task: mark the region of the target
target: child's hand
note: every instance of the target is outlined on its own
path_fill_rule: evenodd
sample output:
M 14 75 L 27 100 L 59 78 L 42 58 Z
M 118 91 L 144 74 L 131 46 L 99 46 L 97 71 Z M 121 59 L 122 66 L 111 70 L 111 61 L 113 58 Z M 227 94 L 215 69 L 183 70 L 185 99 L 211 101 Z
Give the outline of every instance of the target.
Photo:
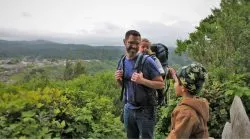
M 168 67 L 168 69 L 172 78 L 176 77 L 176 70 L 171 67 Z

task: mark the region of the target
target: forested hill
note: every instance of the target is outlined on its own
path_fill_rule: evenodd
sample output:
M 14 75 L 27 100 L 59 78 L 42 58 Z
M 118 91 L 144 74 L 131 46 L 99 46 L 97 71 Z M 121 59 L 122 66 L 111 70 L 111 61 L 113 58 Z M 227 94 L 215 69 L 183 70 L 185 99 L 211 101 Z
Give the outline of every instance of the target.
M 46 58 L 59 58 L 66 59 L 64 58 L 73 59 L 77 59 L 79 58 L 88 60 L 91 59 L 104 59 L 108 60 L 117 58 L 118 57 L 122 54 L 122 50 L 121 47 L 113 46 L 109 46 L 93 47 L 89 45 L 81 44 L 62 44 L 43 40 L 31 41 L 10 41 L 0 40 L 0 57 L 17 57 L 28 56 Z
M 34 57 L 45 58 L 49 58 L 72 59 L 80 59 L 89 60 L 93 59 L 106 60 L 117 60 L 124 52 L 124 48 L 120 46 L 92 46 L 84 44 L 62 44 L 48 41 L 44 40 L 28 41 L 12 41 L 0 40 L 0 57 L 2 58 L 19 57 L 29 56 Z M 184 65 L 190 62 L 187 58 L 186 56 L 178 56 L 174 54 L 174 47 L 169 47 L 169 54 L 170 52 L 169 58 L 170 64 L 175 64 Z

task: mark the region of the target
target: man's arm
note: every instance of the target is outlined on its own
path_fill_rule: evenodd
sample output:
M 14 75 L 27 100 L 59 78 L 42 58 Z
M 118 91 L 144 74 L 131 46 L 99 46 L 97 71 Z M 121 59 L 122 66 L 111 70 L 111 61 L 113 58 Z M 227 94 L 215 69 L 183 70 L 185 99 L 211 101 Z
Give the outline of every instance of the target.
M 150 57 L 148 57 L 145 62 L 145 67 L 143 67 L 147 70 L 146 71 L 145 73 L 149 75 L 150 80 L 145 78 L 143 78 L 143 73 L 134 73 L 132 76 L 131 80 L 139 84 L 141 84 L 154 89 L 160 89 L 164 88 L 164 82 L 162 76 L 161 76 L 156 64 L 155 65 L 155 61 Z
M 156 77 L 152 80 L 148 80 L 144 78 L 143 77 L 143 81 L 142 84 L 148 87 L 156 89 L 160 89 L 164 88 L 164 84 L 163 80 L 161 76 L 158 76 Z
M 134 73 L 131 79 L 133 81 L 139 84 L 145 85 L 145 86 L 156 89 L 160 89 L 164 88 L 164 84 L 163 79 L 161 76 L 156 76 L 154 79 L 150 80 L 143 78 L 143 74 L 142 72 L 140 73 Z

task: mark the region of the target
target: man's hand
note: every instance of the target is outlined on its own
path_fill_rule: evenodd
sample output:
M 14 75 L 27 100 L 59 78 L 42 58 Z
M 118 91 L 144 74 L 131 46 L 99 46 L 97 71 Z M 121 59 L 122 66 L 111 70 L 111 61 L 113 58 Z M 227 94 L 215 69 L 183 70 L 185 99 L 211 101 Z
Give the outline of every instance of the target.
M 131 81 L 132 81 L 138 84 L 143 84 L 144 78 L 143 77 L 143 73 L 142 72 L 138 73 L 134 72 L 132 76 Z
M 131 80 L 132 81 L 138 84 L 144 85 L 148 87 L 156 89 L 160 89 L 164 88 L 164 83 L 162 77 L 160 76 L 155 77 L 153 80 L 149 80 L 143 77 L 143 73 L 142 72 L 138 73 L 134 72 L 136 73 L 133 73 Z
M 123 71 L 121 70 L 117 70 L 115 73 L 115 79 L 119 81 L 122 81 Z

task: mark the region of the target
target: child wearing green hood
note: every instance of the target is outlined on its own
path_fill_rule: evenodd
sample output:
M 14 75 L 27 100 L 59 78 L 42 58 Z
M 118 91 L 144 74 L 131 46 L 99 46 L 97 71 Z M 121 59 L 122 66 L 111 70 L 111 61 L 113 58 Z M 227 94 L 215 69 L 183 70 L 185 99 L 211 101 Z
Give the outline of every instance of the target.
M 169 69 L 173 78 L 175 82 L 174 84 L 176 95 L 182 97 L 181 102 L 177 106 L 172 113 L 171 120 L 171 131 L 167 138 L 168 139 L 194 138 L 204 139 L 209 137 L 207 123 L 209 119 L 209 106 L 208 102 L 205 98 L 201 98 L 196 95 L 201 89 L 207 77 L 207 73 L 204 67 L 200 64 L 192 64 L 182 68 L 176 75 L 175 69 L 169 68 Z

